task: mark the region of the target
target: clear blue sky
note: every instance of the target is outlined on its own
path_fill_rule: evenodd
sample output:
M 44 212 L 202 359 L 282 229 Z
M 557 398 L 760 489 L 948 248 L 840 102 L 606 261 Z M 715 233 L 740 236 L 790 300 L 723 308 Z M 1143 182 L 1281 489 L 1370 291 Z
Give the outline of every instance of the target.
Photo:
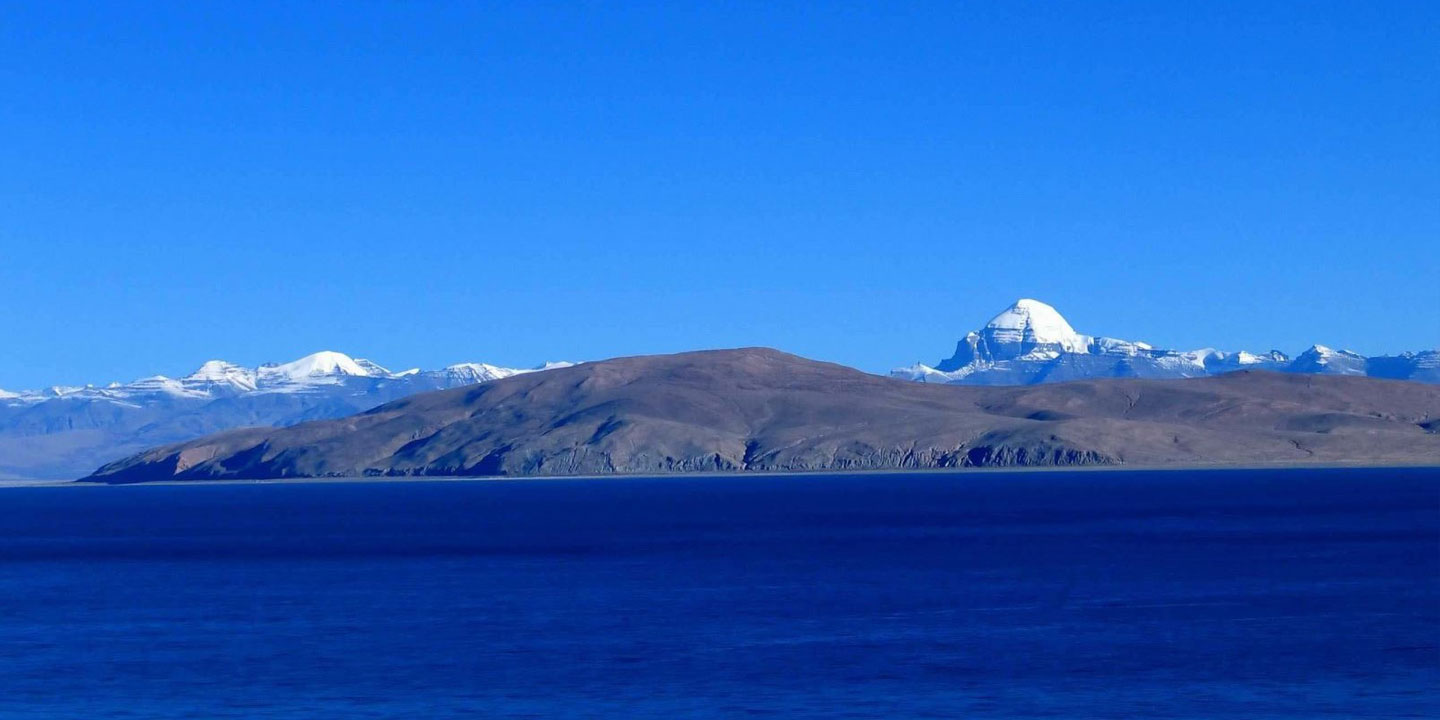
M 1440 3 L 590 3 L 35 3 L 6 3 L 0 19 L 0 384 L 11 389 L 184 373 L 213 356 L 253 365 L 332 348 L 398 368 L 475 360 L 511 365 L 723 346 L 766 345 L 876 371 L 948 354 L 957 338 L 1021 295 L 1053 303 L 1081 330 L 1169 346 L 1299 350 L 1315 342 L 1383 354 L 1440 343 Z

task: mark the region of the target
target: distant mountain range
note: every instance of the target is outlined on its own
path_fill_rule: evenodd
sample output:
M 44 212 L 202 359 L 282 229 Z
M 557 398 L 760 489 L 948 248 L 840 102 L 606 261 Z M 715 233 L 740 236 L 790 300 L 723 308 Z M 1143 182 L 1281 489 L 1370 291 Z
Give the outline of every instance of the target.
M 467 362 L 435 370 L 390 371 L 372 362 L 336 352 L 319 352 L 292 362 L 249 368 L 218 360 L 209 361 L 184 378 L 158 376 L 104 386 L 58 387 L 22 392 L 0 391 L 0 478 L 67 479 L 83 476 L 102 464 L 139 451 L 241 427 L 285 427 L 308 421 L 340 418 L 422 392 L 444 390 L 570 365 L 558 362 L 541 368 L 519 369 Z M 918 364 L 890 372 L 894 378 L 930 383 L 969 385 L 1025 385 L 1108 378 L 1169 379 L 1199 377 L 1247 369 L 1322 375 L 1344 375 L 1440 383 L 1440 350 L 1372 357 L 1315 346 L 1292 359 L 1281 352 L 1226 352 L 1210 349 L 1183 351 L 1159 349 L 1145 343 L 1078 334 L 1054 308 L 1036 300 L 1022 299 L 958 342 L 954 355 L 932 366 Z
M 1188 351 L 1158 349 L 1146 343 L 1079 334 L 1053 307 L 1034 299 L 1021 299 L 990 320 L 981 330 L 969 333 L 959 341 L 953 355 L 933 366 L 918 364 L 893 370 L 892 377 L 922 382 L 970 385 L 1020 385 L 1100 378 L 1190 378 L 1248 369 L 1273 370 L 1278 372 L 1361 376 L 1440 383 L 1440 349 L 1390 356 L 1366 357 L 1356 353 L 1315 345 L 1292 359 L 1276 349 L 1261 353 L 1241 351 L 1226 352 L 1208 348 Z
M 1440 455 L 1440 386 L 1357 377 L 1309 376 L 1249 371 L 1189 380 L 1090 380 L 1022 387 L 960 387 L 904 382 L 762 348 L 613 359 L 408 397 L 353 416 L 281 428 L 238 429 L 147 451 L 109 464 L 87 479 L 99 482 L 359 476 L 504 476 L 1036 466 L 1381 463 L 1436 463 Z
M 435 370 L 390 371 L 370 361 L 327 350 L 287 363 L 248 368 L 220 360 L 209 361 L 185 378 L 158 376 L 104 386 L 57 387 L 25 392 L 0 392 L 0 477 L 31 479 L 65 479 L 86 475 L 101 464 L 141 449 L 241 426 L 286 426 L 305 421 L 341 417 L 419 392 L 447 389 L 569 364 L 557 363 L 534 369 L 513 369 L 481 363 L 462 363 Z

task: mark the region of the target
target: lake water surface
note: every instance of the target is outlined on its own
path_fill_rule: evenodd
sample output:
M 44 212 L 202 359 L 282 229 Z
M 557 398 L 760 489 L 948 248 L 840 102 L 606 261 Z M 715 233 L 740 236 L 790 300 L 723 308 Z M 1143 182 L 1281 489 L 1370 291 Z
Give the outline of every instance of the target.
M 1401 718 L 1440 715 L 1440 470 L 1349 470 L 982 473 L 458 482 L 327 483 L 0 489 L 0 718 L 543 717 Z

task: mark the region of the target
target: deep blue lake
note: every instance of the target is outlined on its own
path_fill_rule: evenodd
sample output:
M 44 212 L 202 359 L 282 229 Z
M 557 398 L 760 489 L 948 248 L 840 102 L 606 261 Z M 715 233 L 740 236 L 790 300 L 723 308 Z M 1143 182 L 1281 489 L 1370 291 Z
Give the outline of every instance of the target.
M 814 475 L 777 477 L 28 488 L 0 489 L 0 718 L 527 717 L 1402 718 L 1440 715 L 1440 470 L 1342 470 Z

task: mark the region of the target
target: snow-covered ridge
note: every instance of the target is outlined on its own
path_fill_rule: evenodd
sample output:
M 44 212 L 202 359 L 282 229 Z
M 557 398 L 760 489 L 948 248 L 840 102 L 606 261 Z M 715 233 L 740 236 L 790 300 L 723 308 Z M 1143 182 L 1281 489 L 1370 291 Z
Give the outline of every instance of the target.
M 524 373 L 564 366 L 571 363 L 549 363 L 539 368 L 515 369 L 480 363 L 463 363 L 432 371 L 414 369 L 396 373 L 368 360 L 353 358 L 341 352 L 322 351 L 285 363 L 272 363 L 250 369 L 224 360 L 208 360 L 191 374 L 178 378 L 157 375 L 125 383 L 114 383 L 104 386 L 54 386 L 41 390 L 14 392 L 0 390 L 0 402 L 8 405 L 31 404 L 57 399 L 82 399 L 126 402 L 141 398 L 208 399 L 262 393 L 305 393 L 357 381 L 369 383 L 401 382 L 417 384 L 422 389 L 438 389 L 493 380 Z
M 59 386 L 28 392 L 0 392 L 0 478 L 72 479 L 89 473 L 102 464 L 144 449 L 238 427 L 288 425 L 355 414 L 414 394 L 470 385 L 563 365 L 552 363 L 541 368 L 519 369 L 479 363 L 460 363 L 436 370 L 411 369 L 395 373 L 372 361 L 326 350 L 290 362 L 248 367 L 221 360 L 209 360 L 184 377 L 153 376 L 126 383 L 79 387 Z M 34 452 L 34 449 L 58 448 L 53 452 Z
M 1289 372 L 1359 375 L 1440 382 L 1440 350 L 1370 358 L 1348 351 L 1337 351 L 1317 344 L 1293 359 L 1276 350 L 1264 353 L 1220 351 L 1212 348 L 1184 351 L 1158 349 L 1147 343 L 1077 333 L 1058 311 L 1041 301 L 1024 298 L 997 314 L 981 330 L 968 333 L 957 343 L 955 354 L 932 367 L 921 363 L 892 370 L 893 377 L 923 382 L 999 385 L 1027 384 L 1099 377 L 1133 377 L 1178 378 L 1202 376 L 1242 369 L 1265 369 Z

